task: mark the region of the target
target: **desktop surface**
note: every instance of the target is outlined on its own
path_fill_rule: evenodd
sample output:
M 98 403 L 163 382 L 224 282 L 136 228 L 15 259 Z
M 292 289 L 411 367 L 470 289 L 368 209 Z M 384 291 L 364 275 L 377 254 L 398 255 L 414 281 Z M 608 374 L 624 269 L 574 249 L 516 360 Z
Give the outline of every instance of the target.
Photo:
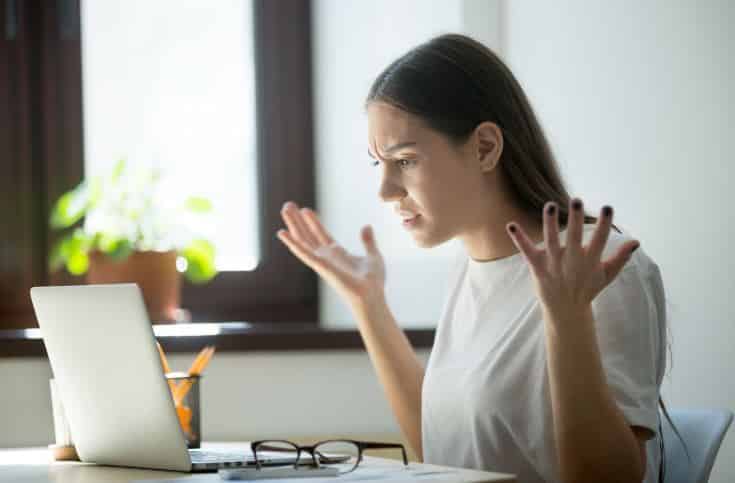
M 138 480 L 156 480 L 179 479 L 195 482 L 214 481 L 223 481 L 217 473 L 189 473 L 105 466 L 76 462 L 53 462 L 48 448 L 18 448 L 16 449 L 0 449 L 0 483 L 95 483 L 99 482 L 114 483 L 126 483 Z M 453 482 L 472 483 L 499 482 L 517 482 L 513 475 L 447 467 L 411 462 L 409 467 L 413 470 L 454 470 L 448 476 Z M 366 456 L 359 468 L 393 468 L 399 469 L 404 465 L 395 460 Z M 201 445 L 205 449 L 216 449 L 235 450 L 250 447 L 248 442 L 206 442 Z M 440 481 L 435 478 L 414 478 L 417 482 L 422 481 L 427 483 Z M 403 482 L 408 480 L 401 478 Z

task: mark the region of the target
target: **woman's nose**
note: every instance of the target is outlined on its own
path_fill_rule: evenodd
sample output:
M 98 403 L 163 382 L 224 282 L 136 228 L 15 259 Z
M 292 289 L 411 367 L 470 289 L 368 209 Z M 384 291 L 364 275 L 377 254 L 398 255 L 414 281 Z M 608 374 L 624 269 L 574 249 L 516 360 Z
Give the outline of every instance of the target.
M 389 178 L 385 177 L 382 182 L 380 186 L 379 192 L 379 196 L 384 202 L 388 202 L 400 200 L 404 198 L 407 194 L 406 190 L 401 186 L 390 180 Z

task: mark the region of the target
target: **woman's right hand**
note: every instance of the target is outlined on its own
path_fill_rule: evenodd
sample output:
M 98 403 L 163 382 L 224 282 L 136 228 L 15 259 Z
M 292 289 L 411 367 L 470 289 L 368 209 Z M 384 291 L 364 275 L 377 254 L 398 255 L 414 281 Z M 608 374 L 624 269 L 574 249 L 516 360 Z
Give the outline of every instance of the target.
M 351 254 L 333 240 L 323 226 L 315 212 L 309 208 L 299 208 L 295 203 L 288 201 L 280 212 L 288 230 L 281 229 L 277 232 L 277 236 L 295 256 L 316 272 L 345 299 L 351 307 L 368 303 L 376 297 L 382 297 L 385 283 L 385 267 L 383 258 L 378 250 L 371 227 L 366 225 L 361 231 L 361 238 L 366 250 L 366 256 L 359 256 Z

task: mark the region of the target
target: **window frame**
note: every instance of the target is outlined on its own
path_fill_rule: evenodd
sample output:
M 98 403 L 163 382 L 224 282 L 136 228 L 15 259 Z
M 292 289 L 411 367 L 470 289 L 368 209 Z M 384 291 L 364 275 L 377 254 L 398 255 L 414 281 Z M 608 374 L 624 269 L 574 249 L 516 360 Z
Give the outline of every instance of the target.
M 37 327 L 28 292 L 33 285 L 80 284 L 83 280 L 63 272 L 48 273 L 48 254 L 55 238 L 47 223 L 52 201 L 83 179 L 84 157 L 80 15 L 80 0 L 49 2 L 42 0 L 7 0 L 14 8 L 15 18 L 7 18 L 11 9 L 0 8 L 0 101 L 7 101 L 8 107 L 0 116 L 0 149 L 9 154 L 9 162 L 3 162 L 0 186 L 4 195 L 2 206 L 7 231 L 0 244 L 0 328 L 9 329 Z M 315 205 L 311 55 L 311 1 L 253 0 L 256 89 L 256 118 L 259 189 L 260 264 L 252 271 L 223 272 L 206 285 L 192 285 L 182 278 L 181 303 L 191 313 L 193 322 L 228 321 L 287 322 L 318 324 L 318 280 L 316 274 L 293 256 L 274 236 L 281 225 L 280 208 L 287 199 L 309 207 Z M 8 35 L 11 23 L 16 24 L 15 35 Z
M 182 301 L 192 313 L 194 320 L 253 320 L 273 322 L 318 322 L 318 280 L 316 274 L 291 254 L 274 235 L 283 225 L 280 212 L 283 202 L 290 200 L 309 206 L 315 206 L 315 172 L 314 165 L 311 54 L 311 1 L 253 0 L 256 89 L 256 119 L 259 189 L 260 262 L 254 271 L 223 272 L 205 286 L 197 286 L 184 282 L 182 288 Z

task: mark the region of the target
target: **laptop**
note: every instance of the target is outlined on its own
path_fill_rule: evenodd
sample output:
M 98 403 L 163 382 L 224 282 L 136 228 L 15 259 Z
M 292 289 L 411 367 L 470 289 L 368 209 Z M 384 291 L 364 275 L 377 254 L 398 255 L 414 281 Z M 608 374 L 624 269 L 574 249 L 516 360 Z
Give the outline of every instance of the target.
M 30 292 L 33 306 L 80 461 L 107 465 L 190 472 L 216 471 L 222 468 L 254 466 L 252 452 L 242 453 L 194 449 L 189 449 L 177 416 L 142 295 L 137 284 L 105 284 L 98 285 L 33 287 Z M 265 465 L 295 464 L 296 455 L 279 452 L 263 452 L 262 459 Z

